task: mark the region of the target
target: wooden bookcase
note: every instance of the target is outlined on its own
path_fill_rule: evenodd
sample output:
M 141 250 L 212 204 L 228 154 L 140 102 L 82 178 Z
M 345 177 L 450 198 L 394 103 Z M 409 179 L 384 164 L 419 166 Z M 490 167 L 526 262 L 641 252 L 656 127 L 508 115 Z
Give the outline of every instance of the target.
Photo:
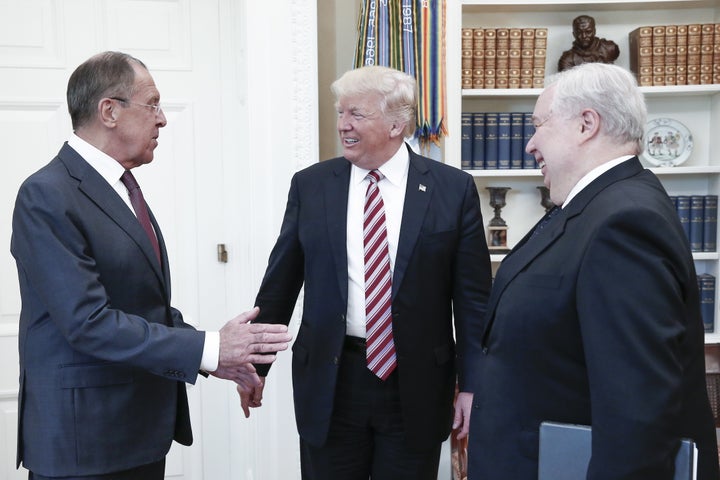
M 461 89 L 461 28 L 466 27 L 518 27 L 522 28 L 543 27 L 548 28 L 546 75 L 556 74 L 558 57 L 572 45 L 572 21 L 577 15 L 586 14 L 595 18 L 597 36 L 615 41 L 621 50 L 616 65 L 629 68 L 628 33 L 639 26 L 720 22 L 720 0 L 653 0 L 643 1 L 603 0 L 591 2 L 564 0 L 553 1 L 535 0 L 447 0 L 447 123 L 450 134 L 445 139 L 443 153 L 445 163 L 461 168 L 461 113 L 483 111 L 532 111 L 541 89 Z M 690 129 L 694 142 L 692 154 L 686 162 L 676 167 L 653 168 L 671 195 L 720 194 L 720 85 L 696 85 L 692 86 L 642 87 L 648 106 L 648 119 L 668 117 L 678 120 Z M 539 170 L 469 170 L 476 180 L 481 199 L 483 217 L 486 224 L 493 215 L 486 186 L 510 186 L 502 213 L 509 226 L 507 237 L 509 246 L 513 247 L 544 213 L 537 187 L 543 184 Z M 719 279 L 716 290 L 716 306 L 720 306 L 720 257 L 717 252 L 694 253 L 698 273 L 710 273 Z M 715 333 L 706 334 L 706 343 L 720 343 L 720 313 L 716 310 Z M 502 259 L 503 255 L 491 255 L 495 267 Z

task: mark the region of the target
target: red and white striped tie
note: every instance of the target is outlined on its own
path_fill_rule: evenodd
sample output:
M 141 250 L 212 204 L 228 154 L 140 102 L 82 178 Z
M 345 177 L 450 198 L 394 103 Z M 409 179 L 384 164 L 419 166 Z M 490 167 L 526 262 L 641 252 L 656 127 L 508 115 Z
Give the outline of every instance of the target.
M 366 176 L 370 181 L 365 198 L 364 221 L 364 245 L 365 279 L 367 355 L 368 368 L 382 380 L 386 380 L 397 365 L 392 329 L 391 312 L 391 274 L 384 204 L 377 184 L 383 177 L 379 171 L 373 170 Z

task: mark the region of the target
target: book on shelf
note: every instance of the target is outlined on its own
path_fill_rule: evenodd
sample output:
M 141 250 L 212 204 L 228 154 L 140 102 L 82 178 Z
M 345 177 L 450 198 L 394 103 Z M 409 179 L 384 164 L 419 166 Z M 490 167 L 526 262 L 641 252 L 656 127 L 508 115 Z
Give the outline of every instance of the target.
M 535 28 L 535 42 L 533 60 L 533 79 L 532 88 L 543 88 L 544 85 L 547 45 L 547 28 Z
M 521 50 L 520 65 L 520 88 L 532 88 L 533 62 L 535 43 L 535 28 L 524 28 L 522 31 Z
M 715 315 L 716 280 L 715 276 L 707 273 L 697 275 L 698 286 L 700 297 L 700 309 L 705 333 L 714 333 Z
M 677 59 L 677 25 L 667 25 L 665 28 L 665 41 L 664 64 L 664 85 L 676 85 L 677 71 L 676 73 Z
M 700 81 L 700 54 L 701 32 L 701 24 L 690 24 L 688 27 L 688 40 L 687 63 L 687 85 L 699 85 Z
M 713 194 L 703 195 L 703 233 L 702 252 L 713 252 L 717 251 L 717 227 L 718 199 L 718 195 Z
M 523 131 L 524 127 L 524 112 L 510 112 L 510 169 L 523 169 L 524 137 Z
M 533 169 L 537 168 L 537 164 L 533 155 L 526 153 L 525 148 L 535 132 L 534 121 L 533 123 L 532 112 L 523 112 L 523 151 L 522 164 L 524 169 Z
M 463 112 L 461 115 L 461 169 L 472 169 L 473 151 L 473 140 L 472 136 L 473 132 L 473 114 L 468 112 Z
M 473 146 L 472 169 L 485 169 L 485 114 L 481 112 L 472 113 L 473 117 L 473 129 L 472 133 L 473 141 Z
M 510 169 L 511 163 L 511 116 L 509 112 L 498 112 L 497 115 L 498 135 L 498 139 L 497 143 L 498 147 L 498 169 Z
M 542 88 L 544 84 L 547 43 L 547 28 L 524 28 L 504 27 L 496 28 L 474 27 L 463 27 L 462 32 L 462 70 L 461 80 L 462 88 Z
M 485 87 L 484 78 L 484 72 L 485 64 L 484 60 L 485 50 L 485 32 L 483 28 L 472 28 L 473 42 L 472 46 L 473 50 L 472 88 L 480 89 Z
M 461 66 L 462 70 L 461 75 L 461 80 L 462 88 L 472 88 L 473 64 L 473 31 L 469 28 L 463 28 L 461 31 Z
M 687 85 L 687 65 L 688 25 L 678 25 L 676 32 L 676 80 L 675 85 Z
M 640 86 L 696 85 L 720 83 L 720 34 L 720 23 L 698 23 L 683 25 L 665 25 L 641 26 L 629 32 L 628 37 L 630 70 L 634 73 Z
M 704 199 L 702 195 L 690 195 L 690 235 L 689 239 L 692 252 L 703 252 L 703 238 L 704 216 Z
M 497 112 L 488 112 L 484 113 L 485 119 L 484 165 L 484 169 L 498 169 L 498 120 L 499 120 Z
M 680 223 L 682 227 L 689 242 L 690 238 L 690 196 L 684 195 L 679 195 L 672 197 L 676 204 L 676 210 L 679 217 Z
M 631 71 L 635 73 L 639 86 L 651 86 L 653 78 L 652 56 L 653 52 L 652 41 L 652 36 L 653 30 L 651 26 L 642 26 L 637 28 L 629 33 L 629 53 L 630 67 Z
M 682 226 L 689 242 L 690 246 L 692 252 L 717 252 L 717 222 L 718 196 L 713 194 L 708 195 L 678 195 L 670 197 L 674 204 Z
M 525 146 L 534 133 L 534 128 L 532 120 L 532 112 L 463 112 L 462 117 L 462 123 L 461 168 L 466 169 L 510 169 L 537 168 L 533 156 L 525 153 Z
M 714 31 L 713 61 L 713 84 L 720 84 L 720 23 L 716 23 Z
M 701 24 L 700 63 L 700 84 L 712 84 L 713 80 L 713 60 L 714 42 L 715 24 L 711 24 Z
M 661 25 L 653 26 L 652 37 L 652 52 L 653 86 L 665 86 L 665 33 L 666 27 Z

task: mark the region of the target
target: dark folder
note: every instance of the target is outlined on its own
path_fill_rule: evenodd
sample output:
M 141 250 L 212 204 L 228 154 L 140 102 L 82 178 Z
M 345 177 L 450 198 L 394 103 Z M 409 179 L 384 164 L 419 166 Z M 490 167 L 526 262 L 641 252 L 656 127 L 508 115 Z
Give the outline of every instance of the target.
M 538 480 L 585 480 L 591 452 L 591 430 L 590 426 L 550 422 L 543 422 L 540 427 L 539 461 Z M 694 444 L 691 440 L 683 439 L 675 460 L 675 471 L 674 480 L 694 480 L 695 476 L 697 457 L 697 451 Z

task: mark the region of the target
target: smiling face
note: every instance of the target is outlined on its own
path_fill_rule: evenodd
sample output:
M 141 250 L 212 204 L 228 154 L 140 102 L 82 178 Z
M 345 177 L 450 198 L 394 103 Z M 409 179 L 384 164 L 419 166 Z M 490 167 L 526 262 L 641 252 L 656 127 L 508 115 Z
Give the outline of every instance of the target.
M 575 145 L 578 140 L 575 134 L 576 130 L 580 131 L 581 124 L 574 119 L 564 119 L 560 112 L 552 112 L 552 102 L 556 86 L 552 85 L 545 89 L 538 99 L 533 114 L 533 121 L 535 125 L 535 133 L 528 142 L 526 149 L 527 153 L 533 155 L 544 178 L 544 184 L 550 191 L 550 196 L 554 204 L 562 205 L 570 191 L 584 173 L 579 170 L 581 164 Z
M 339 98 L 336 105 L 338 114 L 337 127 L 343 149 L 343 156 L 358 167 L 370 170 L 377 168 L 383 164 L 395 154 L 403 140 L 402 133 L 404 124 L 398 126 L 385 116 L 381 108 L 381 97 L 378 93 L 367 95 L 353 95 Z
M 127 169 L 150 163 L 154 156 L 154 150 L 158 145 L 159 129 L 168 124 L 162 110 L 156 113 L 149 105 L 158 105 L 161 97 L 150 73 L 140 65 L 134 64 L 135 78 L 132 96 L 125 102 L 114 100 L 118 103 L 115 136 L 116 144 L 120 146 L 120 153 L 116 159 Z

